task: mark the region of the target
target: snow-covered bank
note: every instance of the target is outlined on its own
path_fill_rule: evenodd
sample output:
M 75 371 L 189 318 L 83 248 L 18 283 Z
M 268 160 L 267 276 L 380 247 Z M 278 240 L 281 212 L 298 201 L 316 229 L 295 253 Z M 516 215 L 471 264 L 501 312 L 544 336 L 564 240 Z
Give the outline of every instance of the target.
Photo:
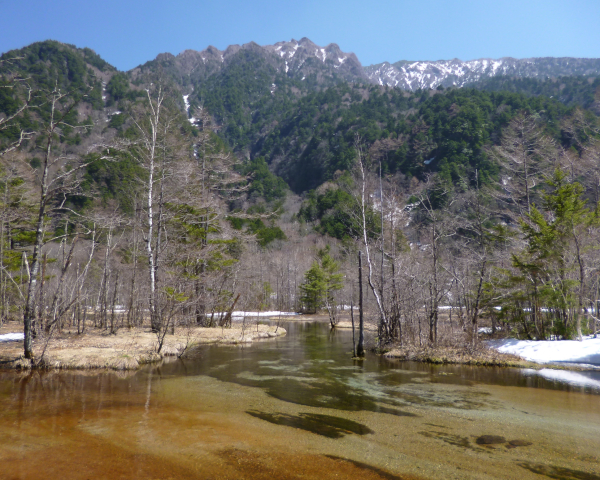
M 7 333 L 9 334 L 4 334 L 0 335 L 0 342 L 15 341 L 25 340 L 24 339 L 24 334 L 22 333 Z
M 571 363 L 600 365 L 600 338 L 594 338 L 590 336 L 584 338 L 582 342 L 573 340 L 551 341 L 541 341 L 519 340 L 513 339 L 491 340 L 486 343 L 491 347 L 502 353 L 517 355 L 529 361 L 540 363 L 565 362 Z
M 253 311 L 254 312 L 242 311 L 233 311 L 231 316 L 235 319 L 249 318 L 264 317 L 295 316 L 300 314 L 294 312 L 270 311 L 263 311 L 259 312 Z M 225 313 L 215 313 L 215 317 L 219 317 L 221 315 L 225 315 Z

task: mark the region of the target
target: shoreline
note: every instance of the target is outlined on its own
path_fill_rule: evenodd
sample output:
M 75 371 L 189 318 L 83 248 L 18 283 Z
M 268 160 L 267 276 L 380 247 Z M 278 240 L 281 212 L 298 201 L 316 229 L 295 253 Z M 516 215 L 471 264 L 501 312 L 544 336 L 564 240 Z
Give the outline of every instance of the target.
M 395 347 L 384 353 L 382 355 L 388 358 L 392 358 L 404 361 L 415 361 L 437 365 L 463 365 L 493 367 L 526 368 L 531 369 L 553 368 L 551 364 L 541 364 L 529 361 L 515 355 L 500 353 L 481 344 L 476 351 L 471 352 L 459 347 Z
M 426 363 L 434 365 L 462 365 L 492 367 L 502 367 L 541 370 L 546 369 L 576 371 L 600 371 L 600 366 L 582 363 L 557 361 L 538 362 L 510 353 L 505 353 L 488 344 L 498 339 L 480 339 L 477 346 L 474 350 L 464 346 L 440 346 L 436 347 L 424 346 L 393 346 L 381 353 L 382 356 L 399 360 Z M 370 323 L 365 323 L 365 332 L 372 333 L 377 332 L 377 325 Z M 336 327 L 342 329 L 352 329 L 351 321 L 340 321 Z
M 247 344 L 281 336 L 287 333 L 281 325 L 287 323 L 310 321 L 329 322 L 328 315 L 314 314 L 309 315 L 261 317 L 261 320 L 277 321 L 277 325 L 251 324 L 241 325 L 234 321 L 232 328 L 178 327 L 174 334 L 167 333 L 161 353 L 156 353 L 158 341 L 156 334 L 151 333 L 148 327 L 120 328 L 116 335 L 104 330 L 89 329 L 83 334 L 62 333 L 53 337 L 49 342 L 43 361 L 36 366 L 22 356 L 23 340 L 0 342 L 0 369 L 13 370 L 18 369 L 25 370 L 36 368 L 59 370 L 136 370 L 147 364 L 160 362 L 167 358 L 193 356 L 196 349 L 204 345 L 232 345 Z M 385 357 L 402 361 L 428 363 L 434 365 L 457 365 L 516 368 L 538 370 L 544 369 L 578 371 L 600 371 L 600 366 L 563 362 L 536 362 L 511 353 L 504 353 L 487 344 L 486 340 L 481 340 L 475 349 L 458 346 L 393 346 L 380 354 Z M 0 326 L 0 334 L 22 333 L 22 325 L 15 323 Z M 40 356 L 46 341 L 41 338 L 34 347 L 36 358 Z M 341 330 L 352 329 L 351 321 L 343 319 L 335 326 Z M 375 324 L 365 322 L 365 332 L 372 334 L 378 332 Z
M 410 361 L 441 365 L 446 364 L 480 366 L 487 366 L 542 369 L 543 365 L 528 361 L 516 355 L 501 353 L 494 350 L 479 342 L 478 347 L 473 351 L 462 346 L 440 346 L 436 347 L 426 346 L 403 346 L 395 345 L 390 347 L 385 351 L 381 353 L 382 356 L 403 361 Z M 370 323 L 365 323 L 365 332 L 377 332 L 377 325 Z M 348 321 L 340 321 L 336 328 L 351 329 L 353 325 Z

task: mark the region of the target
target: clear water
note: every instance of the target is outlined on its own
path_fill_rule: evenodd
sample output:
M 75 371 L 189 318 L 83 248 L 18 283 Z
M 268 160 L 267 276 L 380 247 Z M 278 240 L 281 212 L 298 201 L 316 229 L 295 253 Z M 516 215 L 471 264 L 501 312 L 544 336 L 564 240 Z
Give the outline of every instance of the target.
M 327 324 L 291 322 L 284 325 L 289 335 L 243 347 L 205 347 L 191 360 L 169 362 L 131 374 L 35 373 L 31 375 L 0 374 L 0 478 L 355 478 L 535 478 L 600 479 L 600 389 L 594 385 L 600 379 L 592 373 L 577 373 L 585 378 L 571 383 L 568 377 L 545 377 L 530 371 L 483 367 L 443 366 L 401 362 L 370 355 L 363 361 L 351 360 L 351 331 L 330 331 Z

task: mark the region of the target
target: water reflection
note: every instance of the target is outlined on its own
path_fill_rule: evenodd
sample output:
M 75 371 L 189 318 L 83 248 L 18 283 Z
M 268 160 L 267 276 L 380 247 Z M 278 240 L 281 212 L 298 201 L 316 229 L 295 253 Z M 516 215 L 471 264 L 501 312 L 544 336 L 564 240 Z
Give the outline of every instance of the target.
M 352 338 L 349 330 L 330 330 L 328 324 L 295 322 L 286 324 L 287 336 L 251 345 L 231 347 L 213 346 L 203 347 L 194 359 L 165 363 L 159 366 L 150 366 L 140 372 L 120 372 L 116 373 L 36 371 L 17 374 L 12 371 L 0 371 L 0 394 L 7 414 L 19 416 L 27 409 L 28 415 L 51 415 L 65 409 L 85 415 L 103 408 L 149 408 L 151 402 L 152 382 L 174 377 L 206 375 L 225 382 L 264 389 L 269 395 L 284 401 L 303 405 L 355 411 L 361 410 L 406 415 L 400 408 L 411 405 L 474 409 L 493 406 L 493 402 L 475 388 L 463 388 L 490 385 L 538 388 L 594 394 L 600 394 L 600 372 L 573 372 L 545 369 L 539 371 L 497 367 L 477 367 L 454 365 L 434 365 L 412 362 L 403 362 L 369 354 L 364 362 L 351 360 Z
M 29 420 L 33 417 L 41 418 L 68 413 L 77 413 L 83 421 L 87 416 L 92 415 L 103 409 L 114 408 L 132 408 L 141 405 L 138 396 L 132 394 L 138 390 L 139 378 L 132 372 L 127 379 L 112 373 L 88 374 L 67 373 L 52 371 L 35 371 L 18 374 L 12 372 L 0 372 L 0 399 L 2 400 L 3 416 L 13 416 L 18 422 L 26 416 Z

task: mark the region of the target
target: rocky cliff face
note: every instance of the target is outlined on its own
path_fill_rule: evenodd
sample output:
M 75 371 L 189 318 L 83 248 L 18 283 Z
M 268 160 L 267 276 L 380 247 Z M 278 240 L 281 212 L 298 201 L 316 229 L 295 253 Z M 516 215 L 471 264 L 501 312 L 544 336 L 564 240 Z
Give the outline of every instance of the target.
M 223 51 L 211 46 L 202 51 L 186 50 L 178 55 L 160 54 L 155 60 L 133 70 L 133 75 L 159 64 L 173 75 L 182 85 L 193 84 L 221 71 L 235 61 L 239 52 L 251 52 L 261 57 L 278 72 L 294 79 L 303 80 L 311 76 L 316 80 L 316 84 L 331 84 L 331 80 L 375 84 L 401 88 L 410 91 L 455 86 L 460 87 L 497 76 L 544 79 L 562 76 L 591 75 L 600 75 L 600 59 L 564 58 L 541 58 L 517 59 L 508 57 L 499 59 L 483 59 L 464 61 L 457 59 L 433 61 L 400 61 L 393 64 L 389 62 L 363 67 L 354 53 L 343 52 L 335 42 L 321 48 L 305 37 L 297 41 L 293 39 L 272 45 L 260 46 L 253 42 L 242 45 L 232 45 Z
M 279 42 L 274 45 L 264 47 L 266 51 L 278 55 L 283 61 L 285 65 L 285 71 L 288 75 L 302 78 L 311 73 L 324 74 L 322 73 L 333 74 L 345 80 L 356 81 L 360 79 L 365 82 L 369 81 L 364 69 L 355 54 L 342 52 L 338 45 L 334 43 L 330 44 L 325 47 L 319 47 L 307 38 L 303 38 L 299 41 L 293 40 L 289 42 Z
M 175 56 L 169 53 L 159 54 L 156 59 L 130 71 L 134 79 L 139 75 L 154 69 L 159 65 L 182 84 L 193 84 L 225 69 L 242 53 L 251 53 L 261 57 L 279 73 L 295 79 L 302 80 L 312 75 L 316 76 L 317 82 L 334 79 L 344 81 L 370 83 L 369 79 L 355 54 L 343 52 L 338 45 L 333 43 L 323 47 L 318 46 L 305 37 L 298 41 L 293 39 L 288 42 L 279 42 L 274 45 L 260 46 L 253 42 L 242 45 L 232 45 L 223 51 L 211 46 L 202 51 L 186 50 Z

